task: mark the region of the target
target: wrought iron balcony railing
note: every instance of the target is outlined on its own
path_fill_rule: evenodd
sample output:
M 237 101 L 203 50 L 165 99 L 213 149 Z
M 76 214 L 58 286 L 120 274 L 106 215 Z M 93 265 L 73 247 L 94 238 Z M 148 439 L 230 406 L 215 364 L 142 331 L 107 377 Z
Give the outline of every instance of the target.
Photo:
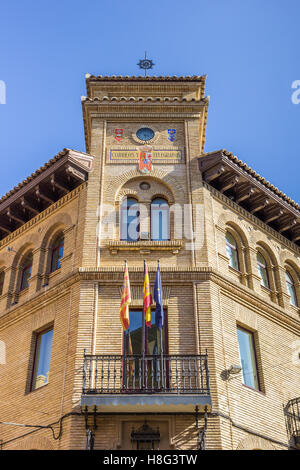
M 83 378 L 83 394 L 159 394 L 196 394 L 209 395 L 209 380 L 208 359 L 207 354 L 203 355 L 132 355 L 128 356 L 116 355 L 84 355 Z
M 293 439 L 295 444 L 297 448 L 300 448 L 300 397 L 292 399 L 288 402 L 284 409 L 286 420 L 288 434 L 290 439 Z

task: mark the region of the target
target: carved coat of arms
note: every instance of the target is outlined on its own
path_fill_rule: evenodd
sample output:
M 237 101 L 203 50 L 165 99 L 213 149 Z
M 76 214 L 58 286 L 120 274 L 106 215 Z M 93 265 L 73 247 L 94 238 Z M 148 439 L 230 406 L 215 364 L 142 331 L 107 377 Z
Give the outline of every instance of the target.
M 123 134 L 124 130 L 122 129 L 115 129 L 114 134 L 115 139 L 119 142 L 120 141 L 123 139 Z
M 144 174 L 147 174 L 151 172 L 152 168 L 152 147 L 147 145 L 139 148 L 139 171 Z
M 176 129 L 168 129 L 168 140 L 172 142 L 176 140 Z

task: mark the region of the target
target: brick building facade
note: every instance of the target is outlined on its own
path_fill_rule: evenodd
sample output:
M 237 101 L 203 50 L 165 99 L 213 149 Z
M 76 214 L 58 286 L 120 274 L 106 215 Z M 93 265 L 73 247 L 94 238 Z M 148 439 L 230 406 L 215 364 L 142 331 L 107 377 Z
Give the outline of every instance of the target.
M 206 121 L 209 101 L 205 96 L 205 77 L 98 77 L 87 75 L 87 96 L 82 99 L 87 154 L 65 149 L 0 200 L 0 422 L 37 426 L 29 428 L 0 423 L 1 449 L 120 449 L 143 448 L 177 449 L 287 449 L 299 446 L 300 296 L 300 209 L 298 205 L 226 150 L 204 154 Z M 145 334 L 142 323 L 144 264 L 146 259 L 152 290 L 159 258 L 161 271 L 165 321 L 162 336 L 154 324 Z M 128 263 L 131 287 L 130 332 L 122 332 L 119 314 L 125 259 Z M 141 172 L 140 157 L 144 146 L 153 163 L 151 171 Z M 129 236 L 125 219 L 130 211 L 136 233 Z

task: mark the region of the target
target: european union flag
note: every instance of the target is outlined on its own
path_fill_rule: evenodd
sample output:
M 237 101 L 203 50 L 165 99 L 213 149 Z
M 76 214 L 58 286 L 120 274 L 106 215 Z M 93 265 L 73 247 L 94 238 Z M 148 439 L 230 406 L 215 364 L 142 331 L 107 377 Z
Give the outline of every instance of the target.
M 158 265 L 154 289 L 154 295 L 153 297 L 156 304 L 155 317 L 155 322 L 158 328 L 161 330 L 163 326 L 164 320 L 163 302 L 162 297 L 162 288 L 161 281 L 160 268 L 158 263 Z

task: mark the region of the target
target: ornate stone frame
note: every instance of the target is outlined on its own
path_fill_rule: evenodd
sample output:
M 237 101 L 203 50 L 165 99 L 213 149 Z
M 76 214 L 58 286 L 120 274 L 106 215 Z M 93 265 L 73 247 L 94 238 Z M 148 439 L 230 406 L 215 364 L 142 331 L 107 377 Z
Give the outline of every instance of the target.
M 140 124 L 136 126 L 135 126 L 134 130 L 131 135 L 132 139 L 139 144 L 146 145 L 155 143 L 158 140 L 159 136 L 159 132 L 157 128 L 151 124 Z M 154 132 L 154 136 L 152 139 L 145 141 L 138 138 L 136 134 L 139 129 L 141 129 L 142 128 L 149 128 Z

